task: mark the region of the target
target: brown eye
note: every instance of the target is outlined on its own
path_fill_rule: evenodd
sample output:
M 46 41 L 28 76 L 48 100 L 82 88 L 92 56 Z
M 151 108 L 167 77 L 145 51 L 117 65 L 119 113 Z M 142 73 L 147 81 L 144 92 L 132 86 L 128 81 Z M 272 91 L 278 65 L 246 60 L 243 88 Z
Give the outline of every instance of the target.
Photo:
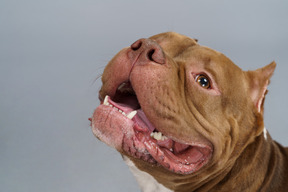
M 211 84 L 210 83 L 209 78 L 204 75 L 200 74 L 201 75 L 197 75 L 196 78 L 196 82 L 202 87 L 206 89 L 210 89 L 211 88 Z

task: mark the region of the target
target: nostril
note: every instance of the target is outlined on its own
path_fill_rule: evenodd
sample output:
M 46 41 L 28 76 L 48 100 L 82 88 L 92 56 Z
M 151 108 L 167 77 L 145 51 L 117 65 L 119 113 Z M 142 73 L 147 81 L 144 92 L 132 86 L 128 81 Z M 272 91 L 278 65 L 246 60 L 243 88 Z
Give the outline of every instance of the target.
M 142 42 L 143 41 L 139 40 L 135 42 L 130 46 L 132 50 L 136 51 L 137 50 L 142 46 Z
M 132 57 L 139 57 L 141 56 L 139 55 L 143 55 L 142 60 L 144 63 L 144 58 L 146 59 L 145 62 L 149 61 L 147 60 L 160 64 L 164 64 L 165 62 L 165 55 L 162 49 L 158 43 L 157 42 L 150 39 L 143 39 L 143 38 L 136 41 L 130 46 L 131 52 L 128 52 L 132 55 L 135 55 Z M 140 60 L 139 61 L 142 59 L 140 57 Z
M 152 49 L 148 50 L 146 56 L 148 60 L 149 58 L 149 60 L 159 64 L 164 64 L 165 62 L 165 56 L 162 50 L 158 47 L 154 48 L 150 48 Z
M 152 49 L 147 52 L 147 56 L 150 61 L 154 61 L 153 56 L 154 52 L 155 54 L 155 49 Z

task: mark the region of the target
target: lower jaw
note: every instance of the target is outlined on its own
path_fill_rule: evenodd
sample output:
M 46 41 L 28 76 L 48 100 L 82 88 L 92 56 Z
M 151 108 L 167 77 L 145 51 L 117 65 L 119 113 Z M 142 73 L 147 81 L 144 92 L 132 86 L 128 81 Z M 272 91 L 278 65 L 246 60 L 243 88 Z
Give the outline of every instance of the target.
M 177 160 L 177 156 L 171 154 L 167 148 L 163 148 L 157 145 L 156 140 L 151 138 L 150 133 L 152 131 L 146 128 L 137 127 L 136 123 L 120 114 L 117 110 L 106 106 L 101 105 L 100 107 L 96 109 L 92 119 L 92 126 L 94 134 L 101 140 L 107 144 L 113 147 L 127 155 L 135 158 L 140 159 L 153 165 L 159 165 L 168 170 L 175 173 L 182 174 L 189 174 L 194 172 L 198 170 L 206 164 L 210 158 L 212 152 L 210 149 L 208 154 L 207 150 L 202 159 L 199 159 L 199 161 L 191 161 L 194 163 L 186 163 L 182 160 Z M 112 125 L 110 132 L 103 128 L 107 127 Z M 110 133 L 114 134 L 111 137 Z
M 152 165 L 156 165 L 161 166 L 166 169 L 174 173 L 178 174 L 182 174 L 184 175 L 193 173 L 197 171 L 207 163 L 210 157 L 210 155 L 204 154 L 195 162 L 191 163 L 187 162 L 187 160 L 185 164 L 185 160 L 175 156 L 173 153 L 166 148 L 159 147 L 154 140 L 150 138 L 149 134 L 145 133 L 146 132 L 136 131 L 134 129 L 135 133 L 135 140 L 136 140 L 141 143 L 145 146 L 145 151 L 141 150 L 141 152 L 137 151 L 138 150 L 134 148 L 135 152 L 127 147 L 126 148 L 124 143 L 123 147 L 124 151 L 131 156 L 135 158 L 140 159 L 149 163 Z
M 156 165 L 157 163 L 157 162 L 151 155 L 148 151 L 143 143 L 141 143 L 137 137 L 138 134 L 136 132 L 135 135 L 134 134 L 133 138 L 126 138 L 124 135 L 122 149 L 124 151 L 119 151 L 125 154 L 126 156 L 130 156 L 134 158 L 142 160 L 151 164 Z

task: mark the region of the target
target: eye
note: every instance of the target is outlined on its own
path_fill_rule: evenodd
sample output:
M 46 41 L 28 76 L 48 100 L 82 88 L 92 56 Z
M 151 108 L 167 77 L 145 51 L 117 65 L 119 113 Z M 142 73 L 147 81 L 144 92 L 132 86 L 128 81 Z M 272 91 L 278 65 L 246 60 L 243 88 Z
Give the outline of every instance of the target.
M 202 87 L 206 89 L 210 89 L 211 88 L 211 84 L 209 78 L 206 76 L 202 74 L 198 75 L 197 75 L 195 79 L 198 84 Z

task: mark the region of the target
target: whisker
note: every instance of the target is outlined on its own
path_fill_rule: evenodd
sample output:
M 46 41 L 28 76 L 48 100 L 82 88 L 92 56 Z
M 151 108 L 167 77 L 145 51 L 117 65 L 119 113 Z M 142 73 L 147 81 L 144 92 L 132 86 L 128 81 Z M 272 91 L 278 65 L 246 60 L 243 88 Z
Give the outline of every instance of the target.
M 99 74 L 92 80 L 91 85 L 93 85 L 97 82 L 96 81 L 100 79 L 101 81 L 102 74 L 103 73 Z
M 101 81 L 102 73 L 102 72 L 105 67 L 106 66 L 101 66 L 97 68 L 96 71 L 100 71 L 101 69 L 101 73 L 97 73 L 96 77 L 92 79 L 94 80 L 91 81 L 91 85 L 90 83 L 91 86 L 95 84 L 97 81 L 98 80 L 100 79 Z

